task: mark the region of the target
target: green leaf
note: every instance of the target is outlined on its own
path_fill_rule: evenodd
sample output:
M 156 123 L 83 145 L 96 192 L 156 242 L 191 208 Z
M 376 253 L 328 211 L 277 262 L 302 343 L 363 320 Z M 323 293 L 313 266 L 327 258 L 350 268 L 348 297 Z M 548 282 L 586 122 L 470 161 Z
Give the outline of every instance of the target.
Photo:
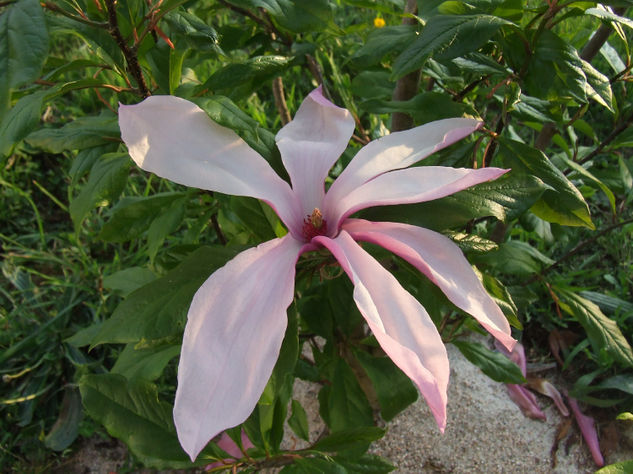
M 395 85 L 389 78 L 390 74 L 386 71 L 370 71 L 364 70 L 354 77 L 351 83 L 351 90 L 354 95 L 367 99 L 379 99 L 390 98 L 393 92 Z
M 262 8 L 270 13 L 277 22 L 284 28 L 295 33 L 303 33 L 314 30 L 321 30 L 333 23 L 333 15 L 329 0 L 313 0 L 309 1 L 301 0 L 231 0 L 227 2 L 244 8 Z
M 184 329 L 187 311 L 194 294 L 210 275 L 238 253 L 238 249 L 221 247 L 200 247 L 186 258 L 175 268 L 162 277 L 140 288 L 129 295 L 116 309 L 111 318 L 105 321 L 92 342 L 93 346 L 105 343 L 127 343 L 139 341 L 143 339 L 150 340 L 166 338 L 180 335 Z
M 353 371 L 350 367 L 344 360 L 339 358 L 336 362 L 331 386 L 327 386 L 327 417 L 323 417 L 330 428 L 332 432 L 347 430 L 354 427 L 373 426 L 374 422 L 371 407 L 364 392 L 359 384 Z
M 551 188 L 545 191 L 540 199 L 531 209 L 537 216 L 547 221 L 570 226 L 583 226 L 594 229 L 589 212 L 589 208 L 582 195 L 578 190 L 559 169 L 555 167 L 541 151 L 520 142 L 501 137 L 499 138 L 500 152 L 504 165 L 512 169 L 514 173 L 526 174 L 536 176 Z
M 71 217 L 77 230 L 86 216 L 95 206 L 106 205 L 116 199 L 123 190 L 127 181 L 128 171 L 130 164 L 129 155 L 121 153 L 111 153 L 101 156 L 92 167 L 90 173 L 87 183 L 83 186 L 79 194 L 71 201 L 69 209 Z
M 533 176 L 523 175 L 512 172 L 494 181 L 477 185 L 447 197 L 425 203 L 402 206 L 377 207 L 360 212 L 360 216 L 368 220 L 379 221 L 383 220 L 407 223 L 436 230 L 444 230 L 463 226 L 472 219 L 493 216 L 500 220 L 505 221 L 517 217 L 534 204 L 539 198 L 547 187 L 541 180 Z
M 103 287 L 107 289 L 118 291 L 124 296 L 126 296 L 130 293 L 156 279 L 156 275 L 148 269 L 143 267 L 130 267 L 116 272 L 103 278 Z
M 292 59 L 284 56 L 259 56 L 247 59 L 245 62 L 229 64 L 213 74 L 203 85 L 198 87 L 203 90 L 208 89 L 216 93 L 230 93 L 236 88 L 246 85 L 248 85 L 249 94 L 259 87 L 265 84 L 267 80 L 280 73 L 287 68 Z
M 276 172 L 283 178 L 287 178 L 287 174 L 276 146 L 275 135 L 269 131 L 261 127 L 259 123 L 239 108 L 227 97 L 217 95 L 212 97 L 196 98 L 193 101 L 203 109 L 215 122 L 236 132 L 247 142 L 249 146 L 262 155 L 271 165 Z
M 395 61 L 393 67 L 393 78 L 397 79 L 412 71 L 420 68 L 429 56 L 442 60 L 451 59 L 477 50 L 489 40 L 502 25 L 511 25 L 512 23 L 499 17 L 488 15 L 438 15 L 429 19 L 421 34 Z
M 189 47 L 197 51 L 211 51 L 220 52 L 218 35 L 214 28 L 208 25 L 196 15 L 183 10 L 169 12 L 164 18 L 171 28 L 177 35 L 181 39 L 185 41 Z
M 479 342 L 457 341 L 451 341 L 469 361 L 481 369 L 490 378 L 498 382 L 514 384 L 520 384 L 527 383 L 521 372 L 521 369 L 512 361 L 501 353 L 492 351 Z
M 176 202 L 181 202 L 186 193 L 176 192 L 158 193 L 148 197 L 127 197 L 121 200 L 112 210 L 112 216 L 103 226 L 98 238 L 108 242 L 123 242 L 134 239 L 140 236 L 143 232 L 147 230 L 160 213 Z
M 13 150 L 14 146 L 27 136 L 31 132 L 39 126 L 41 111 L 45 99 L 51 95 L 51 91 L 47 90 L 41 90 L 22 97 L 9 111 L 0 122 L 0 157 L 9 155 Z
M 186 198 L 182 198 L 174 201 L 165 212 L 161 214 L 152 221 L 148 229 L 147 235 L 148 243 L 148 255 L 152 261 L 166 237 L 177 229 L 182 223 L 185 214 L 186 204 Z
M 376 100 L 376 99 L 361 102 L 360 107 L 365 111 L 376 114 L 390 114 L 396 112 L 403 112 L 408 114 L 418 123 L 424 123 L 447 118 L 451 118 L 476 113 L 469 106 L 454 101 L 446 94 L 435 92 L 426 92 L 418 95 L 407 101 Z
M 624 461 L 608 465 L 596 471 L 595 474 L 627 474 L 633 471 L 633 460 Z
M 610 112 L 615 113 L 615 111 L 612 105 L 613 101 L 613 95 L 609 78 L 597 70 L 588 62 L 582 59 L 582 68 L 587 80 L 585 91 L 588 97 L 594 100 L 609 110 Z
M 550 259 L 528 243 L 516 240 L 510 240 L 499 245 L 497 249 L 482 255 L 473 256 L 472 261 L 478 264 L 484 264 L 496 269 L 502 273 L 523 276 L 529 276 L 535 273 L 539 273 L 544 265 L 551 265 L 555 262 Z
M 160 345 L 153 347 L 138 347 L 133 343 L 129 343 L 119 355 L 116 362 L 111 371 L 114 374 L 119 374 L 130 380 L 142 379 L 148 381 L 153 381 L 159 378 L 169 361 L 180 354 L 180 345 Z
M 575 48 L 551 31 L 546 29 L 541 31 L 529 60 L 524 79 L 524 86 L 527 94 L 546 100 L 557 101 L 566 101 L 572 98 L 582 102 L 586 102 L 587 81 L 583 69 L 582 62 Z
M 352 460 L 340 457 L 333 457 L 334 460 L 345 468 L 349 473 L 368 474 L 382 474 L 390 472 L 396 469 L 396 467 L 378 456 L 371 454 L 367 454 Z
M 35 0 L 19 0 L 6 6 L 0 17 L 0 118 L 2 118 L 10 103 L 10 90 L 31 82 L 40 76 L 41 70 L 48 53 L 49 40 L 46 19 L 39 1 Z
M 590 182 L 594 184 L 600 189 L 601 189 L 607 198 L 611 206 L 612 211 L 615 215 L 616 211 L 615 204 L 615 197 L 612 191 L 600 180 L 596 177 L 588 170 L 580 164 L 575 162 L 571 160 L 561 153 L 558 158 L 560 159 L 570 168 L 576 173 L 586 179 Z
M 347 470 L 335 461 L 329 458 L 324 459 L 315 457 L 298 457 L 294 462 L 294 463 L 283 468 L 280 472 L 283 474 L 321 474 L 325 473 L 332 474 L 347 474 Z
M 387 357 L 374 357 L 361 350 L 356 350 L 354 353 L 360 364 L 367 374 L 371 381 L 375 390 L 381 409 L 381 416 L 386 421 L 390 421 L 399 413 L 418 399 L 418 391 L 409 378 Z
M 26 139 L 30 145 L 51 153 L 60 153 L 64 151 L 79 150 L 107 144 L 120 143 L 120 132 L 117 118 L 107 111 L 96 117 L 81 117 L 76 119 L 60 128 L 44 128 L 30 134 Z
M 310 447 L 310 450 L 325 452 L 338 452 L 357 447 L 359 445 L 366 445 L 383 437 L 386 432 L 384 429 L 373 426 L 350 428 L 333 433 L 319 441 Z
M 585 14 L 591 15 L 600 18 L 601 20 L 612 21 L 619 23 L 630 28 L 633 28 L 633 20 L 629 18 L 618 15 L 614 13 L 603 8 L 589 8 L 585 10 Z
M 605 315 L 596 304 L 570 291 L 558 289 L 558 294 L 561 300 L 565 304 L 561 306 L 564 310 L 577 320 L 584 328 L 595 351 L 599 353 L 604 350 L 609 354 L 618 362 L 624 366 L 633 367 L 633 350 L 622 333 L 616 322 Z
M 291 414 L 288 420 L 288 424 L 295 434 L 306 441 L 309 441 L 309 429 L 307 417 L 305 410 L 299 402 L 295 400 L 292 400 L 291 407 Z
M 379 63 L 387 55 L 394 52 L 399 52 L 412 43 L 417 37 L 417 27 L 410 25 L 396 25 L 377 29 L 371 32 L 368 36 L 364 45 L 353 54 L 352 60 L 356 66 L 361 69 L 367 68 Z
M 64 396 L 61 405 L 58 417 L 51 429 L 44 439 L 44 443 L 47 448 L 56 451 L 63 451 L 76 439 L 79 433 L 79 425 L 83 417 L 83 413 L 80 394 L 77 388 L 66 387 L 64 390 Z
M 166 403 L 159 401 L 156 385 L 141 380 L 131 384 L 123 376 L 116 374 L 102 374 L 98 375 L 86 375 L 81 378 L 79 385 L 85 409 L 90 416 L 104 425 L 109 434 L 123 441 L 145 466 L 160 469 L 173 469 L 191 467 L 191 463 L 179 444 L 173 422 L 172 407 Z

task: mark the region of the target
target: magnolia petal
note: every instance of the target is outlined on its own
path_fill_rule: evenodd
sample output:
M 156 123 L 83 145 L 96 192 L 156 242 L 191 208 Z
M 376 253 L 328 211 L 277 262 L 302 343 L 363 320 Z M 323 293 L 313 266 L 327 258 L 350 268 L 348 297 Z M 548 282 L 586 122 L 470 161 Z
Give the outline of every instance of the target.
M 539 408 L 535 395 L 521 385 L 513 384 L 507 384 L 506 386 L 510 397 L 515 404 L 519 407 L 525 416 L 535 419 L 546 420 L 546 414 Z
M 543 395 L 547 396 L 552 399 L 562 416 L 569 417 L 569 411 L 563 400 L 563 397 L 556 387 L 546 379 L 529 377 L 528 380 L 528 386 L 532 389 Z
M 601 453 L 595 423 L 593 418 L 583 414 L 577 402 L 574 398 L 567 396 L 568 401 L 577 422 L 581 430 L 582 435 L 586 442 L 590 450 L 593 459 L 597 466 L 601 467 L 604 466 L 604 459 Z
M 396 132 L 373 141 L 361 149 L 332 185 L 326 196 L 325 207 L 329 208 L 355 189 L 374 178 L 386 172 L 407 167 L 465 137 L 480 127 L 482 123 L 474 119 L 464 118 L 453 118 L 431 122 L 409 130 Z
M 381 175 L 362 185 L 335 203 L 332 209 L 332 215 L 327 216 L 331 222 L 339 223 L 344 218 L 362 209 L 370 207 L 385 205 L 418 203 L 438 199 L 455 193 L 475 185 L 496 179 L 510 170 L 495 168 L 470 169 L 435 166 L 423 166 L 389 172 Z
M 175 398 L 174 419 L 179 439 L 184 449 L 193 461 L 210 439 L 222 431 L 243 422 L 251 413 L 265 386 L 277 359 L 287 323 L 286 311 L 293 298 L 295 266 L 302 244 L 289 234 L 280 239 L 275 239 L 243 252 L 211 275 L 195 294 L 188 314 L 178 372 L 178 385 Z
M 356 219 L 348 219 L 342 227 L 355 239 L 375 243 L 395 253 L 416 267 L 441 289 L 451 302 L 477 319 L 482 326 L 511 351 L 516 342 L 510 335 L 510 327 L 502 311 L 487 293 L 458 246 L 445 236 L 430 230 L 406 224 L 385 222 L 372 222 Z
M 226 458 L 220 461 L 210 464 L 205 467 L 205 471 L 208 471 L 217 467 L 231 463 L 236 460 L 245 456 L 242 450 L 224 430 L 218 440 L 214 440 L 219 448 L 226 452 L 232 458 Z M 243 429 L 241 432 L 241 444 L 244 451 L 254 447 L 251 441 Z
M 319 236 L 312 241 L 322 244 L 330 250 L 354 284 L 353 297 L 359 309 L 382 348 L 398 367 L 415 382 L 427 402 L 442 433 L 446 424 L 446 409 L 449 372 L 449 363 L 444 345 L 436 328 L 426 311 L 414 297 L 404 289 L 392 275 L 356 243 L 348 233 L 343 230 L 335 239 Z
M 297 112 L 293 120 L 281 129 L 276 136 L 277 145 L 281 153 L 282 159 L 291 179 L 293 188 L 302 204 L 303 216 L 311 214 L 314 208 L 320 207 L 324 194 L 324 182 L 330 169 L 346 148 L 355 126 L 353 118 L 348 110 L 335 106 L 323 96 L 321 86 L 306 97 Z
M 300 221 L 298 206 L 289 185 L 275 173 L 265 159 L 247 145 L 235 132 L 212 121 L 205 112 L 192 102 L 174 96 L 152 96 L 137 104 L 128 106 L 121 104 L 119 108 L 119 122 L 122 138 L 128 148 L 130 156 L 141 168 L 180 184 L 228 194 L 254 197 L 263 200 L 271 206 L 288 226 Z

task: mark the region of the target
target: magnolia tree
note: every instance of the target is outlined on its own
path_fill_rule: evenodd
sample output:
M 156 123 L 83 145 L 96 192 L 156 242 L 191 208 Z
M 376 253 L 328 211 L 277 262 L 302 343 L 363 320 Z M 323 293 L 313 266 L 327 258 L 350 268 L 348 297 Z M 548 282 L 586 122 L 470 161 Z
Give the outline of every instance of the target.
M 445 344 L 452 344 L 494 380 L 508 384 L 510 395 L 529 417 L 544 417 L 530 388 L 552 397 L 564 416 L 575 415 L 597 464 L 603 464 L 594 423 L 576 402 L 593 403 L 595 390 L 621 390 L 629 399 L 633 352 L 620 326 L 597 306 L 596 293 L 582 293 L 558 267 L 605 232 L 632 223 L 626 212 L 633 185 L 630 150 L 633 111 L 626 99 L 630 67 L 628 1 L 578 2 L 347 0 L 91 1 L 21 0 L 0 3 L 0 154 L 9 158 L 18 154 L 61 153 L 68 157 L 70 212 L 77 240 L 134 250 L 136 264 L 107 276 L 106 287 L 128 289 L 117 307 L 63 343 L 89 357 L 93 348 L 110 348 L 98 364 L 78 364 L 74 384 L 87 414 L 124 442 L 142 463 L 157 468 L 258 469 L 283 466 L 282 472 L 389 472 L 394 466 L 366 452 L 371 442 L 385 435 L 382 426 L 422 395 L 438 425 L 437 437 L 446 429 L 449 367 Z M 551 352 L 564 368 L 582 350 L 593 376 L 571 381 L 564 397 L 547 379 L 528 377 L 521 339 L 530 324 L 549 332 Z M 292 396 L 296 377 L 320 385 L 318 408 L 326 429 L 312 435 L 304 407 Z M 580 228 L 596 229 L 589 205 L 606 227 L 572 248 L 564 246 Z M 77 420 L 62 417 L 48 438 L 76 431 Z M 556 328 L 578 327 L 582 337 L 566 346 Z M 299 447 L 281 441 L 290 430 L 304 443 Z M 536 300 L 553 312 L 549 319 L 532 309 Z M 492 336 L 486 345 L 472 333 Z

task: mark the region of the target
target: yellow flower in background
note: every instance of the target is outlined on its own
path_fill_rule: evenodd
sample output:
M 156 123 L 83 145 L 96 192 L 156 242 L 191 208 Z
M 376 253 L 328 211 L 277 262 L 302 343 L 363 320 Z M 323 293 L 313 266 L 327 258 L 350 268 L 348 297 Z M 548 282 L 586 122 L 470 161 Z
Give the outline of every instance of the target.
M 373 22 L 375 27 L 377 28 L 381 28 L 385 26 L 386 24 L 384 19 L 380 17 L 376 17 Z

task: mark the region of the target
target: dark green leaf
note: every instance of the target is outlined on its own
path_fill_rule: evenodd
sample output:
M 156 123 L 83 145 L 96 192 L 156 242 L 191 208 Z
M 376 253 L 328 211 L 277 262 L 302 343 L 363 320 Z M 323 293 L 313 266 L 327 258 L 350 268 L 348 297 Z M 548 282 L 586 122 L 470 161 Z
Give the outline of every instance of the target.
M 75 388 L 66 387 L 64 390 L 64 395 L 57 420 L 45 438 L 44 443 L 46 447 L 55 451 L 63 451 L 75 440 L 79 433 L 79 425 L 83 417 L 83 413 L 80 392 Z
M 505 274 L 512 274 L 522 276 L 528 276 L 535 273 L 539 273 L 544 265 L 551 265 L 555 262 L 544 255 L 528 243 L 516 240 L 510 240 L 499 245 L 497 249 L 485 254 L 475 256 L 471 259 L 478 264 L 482 263 L 490 266 Z
M 169 361 L 180 354 L 180 345 L 161 345 L 154 347 L 138 347 L 133 343 L 129 343 L 119 355 L 116 362 L 111 371 L 114 374 L 119 374 L 130 380 L 142 379 L 148 381 L 153 381 L 159 378 Z
M 513 24 L 508 21 L 498 17 L 487 15 L 438 15 L 429 20 L 419 36 L 395 61 L 393 67 L 393 78 L 399 78 L 412 71 L 420 68 L 429 56 L 433 55 L 437 59 L 451 59 L 477 50 L 491 38 L 501 26 Z
M 354 427 L 372 426 L 374 423 L 371 407 L 364 392 L 359 384 L 353 371 L 343 359 L 337 359 L 331 386 L 328 387 L 327 407 L 328 419 L 325 420 L 330 428 L 332 432 L 348 430 Z
M 117 117 L 109 113 L 105 113 L 96 117 L 81 117 L 59 128 L 44 128 L 30 134 L 26 139 L 30 145 L 51 153 L 60 153 L 64 151 L 79 150 L 107 144 L 120 142 L 120 132 Z
M 80 192 L 70 203 L 70 214 L 76 229 L 80 226 L 83 220 L 93 207 L 103 205 L 107 205 L 117 198 L 124 188 L 127 180 L 130 162 L 128 154 L 116 153 L 110 153 L 102 156 L 98 159 L 92 167 L 90 173 L 87 183 L 83 186 Z
M 83 403 L 88 414 L 104 425 L 110 435 L 120 439 L 127 444 L 130 450 L 147 466 L 159 469 L 191 467 L 191 463 L 179 444 L 173 422 L 172 407 L 163 402 L 159 401 L 156 386 L 147 382 L 139 381 L 130 385 L 124 376 L 114 374 L 100 374 L 81 377 L 80 386 Z
M 633 21 L 629 18 L 618 15 L 614 13 L 603 8 L 589 8 L 585 10 L 585 14 L 596 16 L 602 20 L 613 21 L 621 24 L 633 29 Z
M 185 215 L 186 203 L 186 198 L 182 198 L 174 201 L 166 210 L 152 221 L 148 229 L 147 235 L 148 243 L 148 255 L 152 261 L 163 242 L 168 235 L 176 230 L 181 224 Z
M 152 223 L 161 212 L 176 202 L 182 202 L 182 198 L 187 194 L 178 192 L 170 192 L 157 194 L 147 197 L 130 197 L 122 199 L 112 210 L 112 216 L 103 226 L 98 237 L 109 242 L 124 242 L 136 238 L 149 228 Z
M 292 409 L 291 414 L 288 420 L 288 424 L 293 431 L 298 436 L 302 439 L 309 441 L 309 427 L 306 413 L 304 409 L 300 403 L 296 400 L 292 400 L 291 407 Z
M 387 357 L 374 357 L 361 350 L 356 350 L 354 354 L 369 377 L 372 383 L 381 407 L 381 416 L 386 421 L 390 421 L 399 413 L 418 399 L 418 391 L 409 378 Z
M 309 449 L 324 452 L 337 452 L 347 450 L 355 447 L 359 445 L 366 445 L 383 437 L 386 432 L 383 428 L 372 426 L 346 429 L 336 432 L 320 440 Z
M 368 100 L 361 103 L 360 107 L 364 110 L 371 113 L 379 114 L 399 112 L 403 112 L 412 116 L 416 123 L 420 124 L 442 119 L 457 117 L 466 114 L 476 114 L 469 106 L 454 101 L 446 94 L 434 92 L 426 92 L 418 95 L 407 101 L 375 100 Z
M 615 321 L 604 315 L 598 306 L 590 301 L 570 291 L 562 290 L 557 290 L 563 304 L 560 306 L 578 321 L 584 328 L 595 351 L 599 352 L 604 350 L 623 366 L 633 367 L 633 350 L 626 339 Z
M 212 97 L 197 98 L 193 101 L 202 108 L 215 122 L 236 132 L 255 150 L 261 154 L 271 165 L 276 172 L 282 177 L 288 177 L 276 146 L 274 134 L 260 126 L 258 122 L 245 113 L 228 98 L 223 96 L 216 95 Z
M 553 222 L 564 225 L 577 226 L 585 226 L 591 229 L 595 228 L 591 220 L 588 206 L 582 195 L 560 170 L 554 166 L 542 152 L 537 149 L 517 141 L 500 137 L 499 142 L 501 155 L 505 166 L 513 169 L 513 173 L 532 175 L 537 177 L 552 189 L 547 189 L 531 209 L 539 217 L 549 222 Z
M 397 468 L 377 455 L 367 454 L 352 460 L 339 457 L 334 457 L 334 460 L 345 468 L 349 473 L 368 474 L 382 474 L 390 472 Z
M 103 278 L 103 287 L 120 292 L 124 296 L 126 296 L 133 291 L 156 279 L 156 275 L 148 269 L 143 267 L 130 267 L 116 272 Z
M 258 56 L 246 60 L 240 63 L 229 64 L 212 75 L 200 88 L 207 89 L 217 93 L 230 93 L 234 89 L 248 84 L 250 93 L 257 88 L 263 85 L 269 79 L 276 75 L 280 74 L 289 64 L 292 58 L 281 56 Z
M 162 277 L 140 288 L 129 295 L 116 309 L 111 318 L 105 321 L 96 337 L 92 340 L 92 346 L 107 343 L 129 343 L 145 339 L 149 340 L 166 338 L 182 334 L 186 320 L 186 314 L 194 294 L 211 273 L 223 265 L 237 254 L 238 249 L 221 247 L 200 247 L 186 258 L 175 268 Z
M 14 89 L 38 78 L 48 52 L 49 41 L 47 23 L 39 0 L 19 0 L 6 6 L 0 17 L 0 119 L 9 105 L 10 97 L 10 89 Z
M 165 20 L 173 30 L 182 40 L 186 41 L 189 47 L 198 51 L 219 51 L 218 39 L 218 35 L 214 28 L 208 25 L 196 15 L 183 10 L 169 12 L 165 17 Z
M 325 473 L 332 474 L 347 474 L 348 472 L 345 468 L 330 458 L 304 457 L 302 458 L 297 458 L 294 463 L 285 467 L 280 472 L 283 474 L 321 474 Z
M 399 25 L 395 26 L 389 26 L 372 31 L 369 35 L 364 45 L 353 54 L 352 59 L 359 68 L 366 68 L 378 63 L 388 54 L 401 51 L 413 41 L 417 38 L 417 27 L 410 25 Z
M 332 23 L 333 19 L 332 11 L 328 0 L 312 0 L 308 2 L 303 0 L 230 0 L 229 3 L 245 8 L 252 8 L 250 9 L 262 8 L 268 12 L 278 21 L 281 26 L 290 31 L 297 33 L 302 33 L 312 30 L 320 30 Z
M 469 361 L 478 367 L 489 377 L 494 381 L 513 384 L 520 384 L 527 383 L 521 372 L 521 369 L 512 361 L 501 353 L 492 351 L 479 342 L 456 341 L 451 341 Z
M 582 60 L 582 68 L 587 80 L 586 92 L 588 97 L 594 100 L 609 110 L 610 112 L 615 113 L 615 111 L 612 105 L 613 99 L 611 84 L 609 78 L 594 68 L 589 62 Z

